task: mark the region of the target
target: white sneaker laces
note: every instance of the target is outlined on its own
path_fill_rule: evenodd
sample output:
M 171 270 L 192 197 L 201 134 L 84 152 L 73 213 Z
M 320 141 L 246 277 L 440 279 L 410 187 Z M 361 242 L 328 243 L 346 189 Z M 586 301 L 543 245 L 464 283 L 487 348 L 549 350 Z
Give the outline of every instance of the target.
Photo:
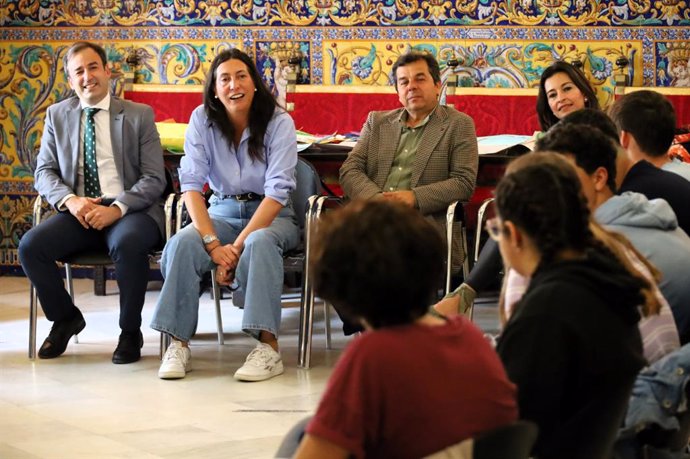
M 170 347 L 166 352 L 164 359 L 167 363 L 167 361 L 176 360 L 183 361 L 184 359 L 184 352 L 182 347 Z
M 274 360 L 273 355 L 269 349 L 263 346 L 257 347 L 250 352 L 246 359 L 246 363 L 250 363 L 259 366 L 264 366 L 270 363 L 275 363 Z

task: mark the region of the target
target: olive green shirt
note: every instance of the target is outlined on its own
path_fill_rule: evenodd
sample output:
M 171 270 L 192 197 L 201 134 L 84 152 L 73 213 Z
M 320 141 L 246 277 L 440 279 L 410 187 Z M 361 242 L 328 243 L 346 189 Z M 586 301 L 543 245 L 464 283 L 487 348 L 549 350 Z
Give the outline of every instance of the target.
M 382 191 L 386 192 L 389 191 L 410 190 L 413 166 L 417 150 L 425 127 L 430 119 L 431 113 L 418 125 L 414 127 L 409 127 L 406 125 L 408 114 L 405 110 L 399 119 L 401 126 L 401 135 L 394 159 L 391 166 L 391 170 L 387 178 Z

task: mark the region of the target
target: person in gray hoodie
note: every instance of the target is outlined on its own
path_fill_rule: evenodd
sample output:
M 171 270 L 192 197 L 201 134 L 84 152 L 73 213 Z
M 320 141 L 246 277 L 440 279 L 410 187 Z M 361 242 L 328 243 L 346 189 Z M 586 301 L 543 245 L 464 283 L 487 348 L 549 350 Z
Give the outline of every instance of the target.
M 675 213 L 664 199 L 649 200 L 640 193 L 628 192 L 615 196 L 615 187 L 617 147 L 613 140 L 596 127 L 588 126 L 566 119 L 537 142 L 536 151 L 551 151 L 565 155 L 575 166 L 590 208 L 596 221 L 611 230 L 619 232 L 626 236 L 637 250 L 662 272 L 662 279 L 658 286 L 671 307 L 682 345 L 690 341 L 690 283 L 686 281 L 690 268 L 690 237 L 680 228 Z M 611 122 L 604 114 L 599 112 L 602 119 L 604 125 Z M 603 131 L 611 127 L 605 125 Z

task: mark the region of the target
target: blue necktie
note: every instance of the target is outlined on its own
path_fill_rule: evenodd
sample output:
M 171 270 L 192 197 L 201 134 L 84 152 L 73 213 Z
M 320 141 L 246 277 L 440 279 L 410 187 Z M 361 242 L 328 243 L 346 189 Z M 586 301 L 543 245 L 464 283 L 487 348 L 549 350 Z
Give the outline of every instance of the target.
M 96 156 L 96 147 L 95 128 L 94 115 L 101 109 L 95 108 L 84 108 L 86 116 L 86 122 L 84 134 L 84 189 L 86 197 L 101 197 L 101 191 L 98 174 L 98 170 Z

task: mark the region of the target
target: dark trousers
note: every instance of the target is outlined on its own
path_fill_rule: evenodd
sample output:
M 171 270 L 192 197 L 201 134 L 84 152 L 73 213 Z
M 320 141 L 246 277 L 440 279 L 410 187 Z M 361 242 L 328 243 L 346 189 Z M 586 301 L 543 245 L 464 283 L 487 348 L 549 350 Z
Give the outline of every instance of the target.
M 499 248 L 498 243 L 492 239 L 488 239 L 480 252 L 478 259 L 467 278 L 464 282 L 472 287 L 476 292 L 480 293 L 484 291 L 494 284 L 498 278 L 500 273 L 503 269 L 503 263 Z
M 100 250 L 107 251 L 113 261 L 120 294 L 120 328 L 127 332 L 139 331 L 141 324 L 141 313 L 144 303 L 149 271 L 149 253 L 161 245 L 161 236 L 156 222 L 149 216 L 142 212 L 131 212 L 104 230 L 86 229 L 69 213 L 58 213 L 25 233 L 19 243 L 19 258 L 25 273 L 36 289 L 38 297 L 47 319 L 53 321 L 68 319 L 75 313 L 75 306 L 65 288 L 60 271 L 55 262 L 77 253 L 90 250 Z

